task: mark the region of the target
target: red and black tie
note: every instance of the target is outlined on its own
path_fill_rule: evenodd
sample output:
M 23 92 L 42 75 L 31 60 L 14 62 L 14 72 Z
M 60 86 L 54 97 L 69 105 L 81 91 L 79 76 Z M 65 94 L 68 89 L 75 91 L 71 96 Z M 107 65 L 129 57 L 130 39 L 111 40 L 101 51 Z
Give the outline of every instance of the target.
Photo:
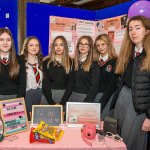
M 9 59 L 8 59 L 5 57 L 1 58 L 0 61 L 5 65 L 7 65 L 9 63 Z
M 102 66 L 106 64 L 108 60 L 104 61 L 103 59 L 100 59 L 99 65 Z
M 34 64 L 30 64 L 29 62 L 29 65 L 31 65 L 33 69 L 35 75 L 36 81 L 39 85 L 41 81 L 40 80 L 40 74 L 37 68 L 37 64 L 36 63 Z
M 135 57 L 138 57 L 141 53 L 140 52 L 136 52 L 135 50 Z

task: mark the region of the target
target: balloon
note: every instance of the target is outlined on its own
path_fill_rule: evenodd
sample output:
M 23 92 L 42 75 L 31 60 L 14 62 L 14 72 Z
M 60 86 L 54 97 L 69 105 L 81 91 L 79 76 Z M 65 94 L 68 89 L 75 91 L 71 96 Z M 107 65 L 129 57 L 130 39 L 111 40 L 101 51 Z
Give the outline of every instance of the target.
M 142 1 L 144 0 L 136 2 L 135 3 L 131 5 L 128 11 L 128 17 L 129 19 L 134 16 L 140 15 L 144 16 L 148 18 L 150 18 L 150 1 Z

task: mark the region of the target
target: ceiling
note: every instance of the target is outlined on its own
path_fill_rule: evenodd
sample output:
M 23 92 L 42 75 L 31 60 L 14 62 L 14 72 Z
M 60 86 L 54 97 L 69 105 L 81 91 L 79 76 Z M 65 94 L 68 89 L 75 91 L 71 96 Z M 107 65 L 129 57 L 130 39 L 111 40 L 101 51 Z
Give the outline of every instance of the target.
M 40 3 L 45 3 L 55 5 L 70 7 L 83 9 L 90 10 L 98 10 L 113 6 L 119 4 L 130 1 L 131 0 L 40 0 Z

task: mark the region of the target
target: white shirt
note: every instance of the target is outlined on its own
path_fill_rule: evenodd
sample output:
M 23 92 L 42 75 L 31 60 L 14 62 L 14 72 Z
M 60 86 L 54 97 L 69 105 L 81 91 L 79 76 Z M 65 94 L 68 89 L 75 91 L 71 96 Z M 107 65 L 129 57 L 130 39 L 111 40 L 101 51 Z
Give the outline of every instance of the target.
M 135 49 L 135 53 L 134 54 L 136 58 L 136 52 L 142 53 L 143 49 L 143 46 L 142 48 L 138 50 L 136 46 Z
M 108 60 L 108 54 L 106 55 L 103 57 L 100 55 L 99 61 L 100 60 L 102 59 L 104 62 Z
M 33 69 L 33 67 L 32 66 L 27 63 L 29 62 L 26 62 L 26 65 L 27 69 L 26 67 L 27 76 L 26 91 L 31 90 L 29 89 L 33 89 L 42 88 L 42 83 L 43 75 L 42 71 L 38 68 L 38 64 L 37 67 L 38 72 L 39 70 L 40 76 L 40 81 L 41 81 L 39 85 L 36 81 L 35 75 Z

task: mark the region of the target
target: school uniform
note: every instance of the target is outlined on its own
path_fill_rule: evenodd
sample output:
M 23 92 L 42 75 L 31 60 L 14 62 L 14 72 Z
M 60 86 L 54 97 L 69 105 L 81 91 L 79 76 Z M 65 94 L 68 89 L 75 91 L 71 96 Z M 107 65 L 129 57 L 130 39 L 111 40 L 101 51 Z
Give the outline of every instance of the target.
M 17 79 L 11 79 L 9 75 L 9 68 L 10 66 L 9 57 L 8 55 L 5 61 L 3 61 L 3 56 L 0 56 L 0 65 L 1 69 L 0 78 L 0 100 L 5 100 L 15 98 L 24 97 L 26 92 L 26 80 L 25 65 L 24 61 L 21 57 L 17 55 L 17 60 L 19 64 L 20 68 L 19 69 L 19 73 Z M 5 62 L 6 60 L 6 64 Z
M 118 123 L 120 130 L 120 134 L 124 141 L 127 146 L 127 150 L 146 150 L 147 144 L 147 142 L 148 132 L 143 132 L 142 130 L 142 126 L 145 118 L 146 118 L 150 119 L 150 97 L 149 93 L 150 85 L 150 72 L 140 70 L 140 65 L 145 54 L 144 50 L 141 50 L 141 54 L 139 54 L 133 58 L 132 57 L 125 71 L 122 76 L 120 76 L 118 80 L 118 84 L 116 92 L 114 93 L 114 97 L 112 101 L 111 108 L 112 109 L 114 109 L 114 116 L 117 120 L 118 118 Z
M 54 62 L 50 62 L 49 66 L 48 63 L 49 60 L 45 60 L 43 64 L 43 72 L 44 74 L 42 88 L 44 96 L 43 95 L 41 104 L 50 104 L 52 105 L 58 103 L 64 106 L 68 100 L 71 92 L 73 80 L 73 73 L 71 61 L 70 60 L 71 67 L 70 71 L 67 75 L 66 71 L 61 63 L 61 62 L 56 61 Z
M 43 74 L 41 69 L 39 69 L 38 61 L 36 59 L 36 63 L 34 64 L 30 64 L 27 60 L 26 65 L 26 72 L 27 76 L 26 85 L 27 83 L 26 90 L 26 95 L 25 99 L 27 111 L 28 116 L 28 120 L 32 119 L 30 118 L 30 114 L 32 111 L 32 105 L 40 105 L 41 101 L 42 91 L 42 82 Z
M 103 98 L 103 96 L 107 91 L 108 87 L 110 86 L 110 82 L 112 82 L 111 80 L 113 79 L 116 62 L 116 59 L 110 59 L 109 60 L 108 55 L 107 55 L 103 57 L 100 56 L 99 62 L 98 62 L 100 69 L 99 77 L 100 75 L 99 84 L 99 92 L 96 97 L 95 102 L 97 102 L 101 103 L 101 109 L 102 115 L 101 113 L 101 118 L 104 119 L 106 115 L 109 115 L 109 111 L 112 98 L 112 96 L 104 100 L 105 94 Z M 113 80 L 114 82 L 114 84 L 116 84 L 115 80 Z
M 84 71 L 82 67 L 82 65 L 84 62 L 84 61 L 79 64 L 79 68 L 76 72 L 75 70 L 74 76 L 73 91 L 69 101 L 74 102 L 92 102 L 94 101 L 96 96 L 98 92 L 99 84 L 99 67 L 97 62 L 93 62 L 90 67 L 90 70 L 88 71 Z

